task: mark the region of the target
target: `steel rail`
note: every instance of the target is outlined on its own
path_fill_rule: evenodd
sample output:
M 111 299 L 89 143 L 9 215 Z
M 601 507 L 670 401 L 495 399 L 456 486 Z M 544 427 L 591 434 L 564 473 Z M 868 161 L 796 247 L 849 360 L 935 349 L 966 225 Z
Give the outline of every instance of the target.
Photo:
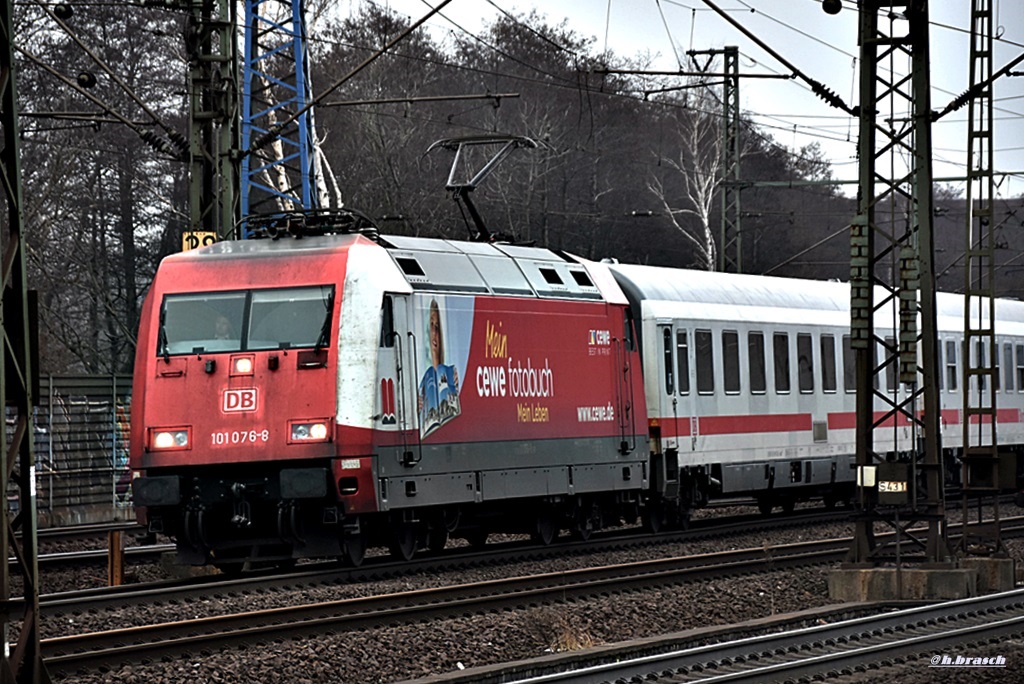
M 785 516 L 756 520 L 741 516 L 723 525 L 710 520 L 701 522 L 686 530 L 639 536 L 633 532 L 595 535 L 591 540 L 538 546 L 522 542 L 492 544 L 483 552 L 452 548 L 438 555 L 419 557 L 408 563 L 395 562 L 386 556 L 369 557 L 361 568 L 341 567 L 333 561 L 315 562 L 284 573 L 247 574 L 240 577 L 227 577 L 220 575 L 79 590 L 40 596 L 41 612 L 44 616 L 137 604 L 142 601 L 164 601 L 206 597 L 211 595 L 278 587 L 375 580 L 417 572 L 440 572 L 520 561 L 533 561 L 619 549 L 698 540 L 738 533 L 749 533 L 824 522 L 845 521 L 848 513 L 814 511 L 811 515 Z
M 79 635 L 50 638 L 42 641 L 43 654 L 52 670 L 75 670 L 122 662 L 134 662 L 249 642 L 263 642 L 301 635 L 333 633 L 520 608 L 672 585 L 709 578 L 837 562 L 847 554 L 850 539 L 828 540 L 622 564 L 390 594 L 232 614 Z
M 330 633 L 447 618 L 467 614 L 491 612 L 670 585 L 709 578 L 839 561 L 848 548 L 848 540 L 829 541 L 772 547 L 769 552 L 761 548 L 607 566 L 508 579 L 295 606 L 48 639 L 42 641 L 44 657 L 51 670 L 75 670 L 126 661 L 136 661 L 247 642 L 266 641 L 300 635 Z
M 1024 589 L 907 609 L 775 634 L 767 634 L 637 658 L 621 658 L 616 662 L 519 677 L 506 674 L 499 681 L 523 684 L 591 684 L 620 681 L 729 683 L 787 681 L 824 674 L 852 674 L 889 659 L 955 647 L 959 651 L 994 638 L 1024 635 Z M 427 678 L 419 681 L 452 684 L 465 681 L 483 682 L 495 681 L 496 668 L 479 668 L 478 670 Z M 525 662 L 517 665 L 523 673 L 532 670 Z

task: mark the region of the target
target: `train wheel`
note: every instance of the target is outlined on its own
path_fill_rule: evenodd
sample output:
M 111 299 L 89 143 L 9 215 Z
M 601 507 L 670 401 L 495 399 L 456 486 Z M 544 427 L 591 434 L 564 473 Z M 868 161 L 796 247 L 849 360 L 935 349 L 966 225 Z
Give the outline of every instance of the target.
M 643 524 L 646 531 L 656 534 L 661 532 L 664 528 L 665 524 L 665 515 L 661 503 L 651 502 L 645 507 L 643 515 Z
M 795 509 L 796 500 L 792 497 L 787 497 L 781 501 L 781 505 L 783 512 L 787 514 L 791 514 Z
M 367 546 L 366 536 L 361 533 L 344 536 L 342 552 L 344 562 L 348 565 L 354 567 L 359 567 L 362 563 L 364 559 Z
M 444 550 L 449 538 L 449 533 L 447 529 L 443 527 L 432 527 L 428 530 L 427 537 L 427 547 L 431 552 L 438 553 Z
M 773 509 L 773 505 L 770 499 L 766 497 L 758 497 L 757 502 L 758 509 L 762 515 L 770 515 Z
M 408 561 L 412 559 L 417 549 L 417 530 L 414 525 L 407 523 L 396 523 L 392 535 L 389 545 L 389 549 L 392 555 L 399 560 L 404 561 Z
M 464 537 L 471 548 L 475 550 L 481 550 L 485 547 L 489 533 L 486 529 L 478 529 L 467 532 Z
M 558 535 L 559 527 L 556 521 L 554 514 L 551 510 L 546 510 L 538 514 L 536 521 L 535 528 L 531 535 L 532 540 L 536 543 L 545 546 L 550 545 Z
M 223 574 L 232 577 L 237 577 L 241 575 L 245 566 L 244 560 L 239 562 L 214 562 L 213 564 L 215 568 Z
M 690 525 L 692 510 L 688 508 L 679 511 L 677 518 L 677 528 L 684 530 L 689 530 Z
M 596 502 L 585 502 L 577 510 L 573 528 L 573 535 L 577 540 L 586 541 L 590 539 L 594 531 L 600 529 L 601 525 L 601 513 L 600 508 Z

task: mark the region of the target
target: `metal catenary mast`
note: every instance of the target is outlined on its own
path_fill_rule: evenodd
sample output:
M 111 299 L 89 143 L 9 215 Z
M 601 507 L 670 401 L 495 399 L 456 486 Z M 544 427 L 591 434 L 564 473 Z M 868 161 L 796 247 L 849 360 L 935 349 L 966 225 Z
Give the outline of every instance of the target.
M 0 663 L 0 682 L 49 682 L 49 677 L 41 656 L 39 621 L 39 590 L 33 413 L 33 388 L 35 372 L 32 356 L 31 324 L 32 316 L 27 280 L 27 263 L 21 187 L 19 129 L 13 39 L 13 0 L 4 0 L 0 22 L 3 46 L 0 50 L 0 125 L 2 132 L 0 155 L 0 172 L 7 215 L 3 241 L 2 280 L 3 284 L 0 311 L 3 339 L 0 349 L 0 391 L 8 420 L 13 419 L 13 424 L 0 431 L 0 489 L 4 494 L 0 515 L 0 548 L 4 554 L 1 584 L 3 654 Z M 22 600 L 20 610 L 11 605 L 12 570 L 21 578 Z M 12 634 L 12 622 L 18 625 Z
M 248 0 L 245 4 L 245 41 L 242 68 L 242 149 L 246 150 L 241 163 L 241 211 L 243 215 L 317 209 L 325 204 L 318 181 L 320 175 L 316 147 L 307 46 L 303 0 Z
M 928 1 L 865 0 L 860 6 L 860 180 L 858 213 L 851 227 L 851 344 L 857 364 L 857 465 L 862 491 L 878 494 L 862 499 L 849 560 L 856 565 L 874 565 L 888 561 L 916 561 L 939 566 L 953 561 L 945 530 L 945 506 L 939 444 L 936 316 L 933 253 L 930 83 L 928 68 Z M 889 524 L 897 531 L 897 543 L 878 544 L 873 532 L 874 522 Z M 915 549 L 901 555 L 900 540 L 912 539 Z M 908 531 L 913 523 L 925 523 L 926 533 Z M 910 62 L 910 74 L 900 77 L 898 65 Z M 899 430 L 903 425 L 910 427 L 909 440 Z

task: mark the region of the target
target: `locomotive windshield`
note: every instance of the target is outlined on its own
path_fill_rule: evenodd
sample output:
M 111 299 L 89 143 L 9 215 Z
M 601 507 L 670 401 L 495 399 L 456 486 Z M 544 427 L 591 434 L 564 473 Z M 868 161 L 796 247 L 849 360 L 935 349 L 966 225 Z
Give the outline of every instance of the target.
M 334 289 L 332 285 L 294 288 L 166 295 L 163 303 L 157 353 L 167 355 L 317 347 L 328 347 Z

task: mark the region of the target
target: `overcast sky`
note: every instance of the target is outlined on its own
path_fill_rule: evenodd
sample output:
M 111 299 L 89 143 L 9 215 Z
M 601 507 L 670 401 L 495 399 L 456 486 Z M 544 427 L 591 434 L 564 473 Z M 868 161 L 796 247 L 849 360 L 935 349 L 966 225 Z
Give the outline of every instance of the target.
M 475 31 L 504 11 L 521 14 L 535 9 L 553 25 L 565 20 L 567 27 L 621 56 L 652 55 L 654 68 L 677 70 L 688 49 L 702 50 L 734 45 L 740 47 L 740 74 L 789 73 L 786 67 L 699 0 L 453 0 L 443 12 L 451 21 L 436 15 L 428 24 L 439 37 L 463 29 Z M 714 0 L 717 5 L 801 71 L 826 85 L 848 104 L 857 105 L 857 12 L 854 0 L 844 0 L 842 12 L 834 16 L 823 13 L 819 0 Z M 741 108 L 784 145 L 795 149 L 816 140 L 823 146 L 839 179 L 856 179 L 857 122 L 821 100 L 801 81 L 752 78 L 740 81 Z M 939 0 L 930 2 L 932 109 L 940 110 L 968 87 L 970 0 Z M 1022 76 L 1001 78 L 995 85 L 994 145 L 996 152 L 995 170 L 1008 175 L 997 177 L 999 198 L 1024 194 L 1024 65 L 1014 67 Z M 967 107 L 942 117 L 933 127 L 935 178 L 956 178 L 965 175 Z M 1020 0 L 993 0 L 998 28 L 993 71 L 1024 53 L 1024 3 Z M 397 12 L 416 19 L 425 15 L 438 0 L 375 0 Z M 345 0 L 350 9 L 370 0 Z M 965 183 L 959 181 L 950 183 L 963 190 Z

